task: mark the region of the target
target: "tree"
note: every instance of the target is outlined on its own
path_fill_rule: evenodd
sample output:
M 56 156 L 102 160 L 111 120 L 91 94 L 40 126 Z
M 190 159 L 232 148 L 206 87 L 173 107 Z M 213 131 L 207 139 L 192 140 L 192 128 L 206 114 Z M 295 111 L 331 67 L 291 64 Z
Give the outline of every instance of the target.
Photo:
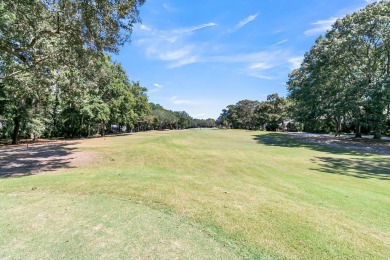
M 0 6 L 0 82 L 2 95 L 1 102 L 4 109 L 0 111 L 0 115 L 9 118 L 7 125 L 13 125 L 12 138 L 15 144 L 21 132 L 28 131 L 35 135 L 41 134 L 48 129 L 47 124 L 56 129 L 50 133 L 59 134 L 64 133 L 65 127 L 60 127 L 68 123 L 66 132 L 71 136 L 81 135 L 86 124 L 89 132 L 91 124 L 95 124 L 97 120 L 106 121 L 108 110 L 100 95 L 96 78 L 100 78 L 101 66 L 100 60 L 104 59 L 104 52 L 117 52 L 120 46 L 129 41 L 133 24 L 138 21 L 138 7 L 143 4 L 144 0 L 124 0 L 120 1 L 102 0 L 97 1 L 73 0 L 16 0 L 14 1 L 1 1 Z M 122 104 L 131 102 L 130 97 L 125 95 Z
M 143 4 L 144 0 L 125 0 L 119 1 L 101 0 L 97 1 L 71 0 L 16 0 L 12 1 L 2 1 L 0 5 L 0 49 L 9 60 L 18 65 L 11 71 L 3 71 L 0 77 L 5 78 L 13 77 L 24 71 L 33 71 L 37 65 L 48 66 L 50 61 L 56 63 L 65 61 L 63 55 L 70 52 L 82 52 L 86 49 L 96 53 L 101 51 L 118 52 L 118 47 L 129 41 L 133 24 L 138 21 L 138 7 Z
M 306 55 L 304 61 L 299 69 L 292 72 L 288 83 L 289 95 L 294 102 L 297 111 L 296 118 L 307 125 L 311 122 L 321 122 L 331 119 L 336 135 L 340 132 L 342 120 L 345 125 L 348 118 L 354 123 L 356 136 L 361 136 L 361 130 L 363 126 L 374 131 L 374 138 L 378 140 L 385 129 L 386 116 L 386 110 L 390 101 L 389 72 L 389 45 L 390 17 L 386 14 L 390 13 L 390 1 L 381 1 L 370 5 L 364 9 L 336 21 L 331 30 L 325 34 L 325 38 L 320 37 Z
M 256 108 L 254 112 L 254 117 L 257 122 L 257 125 L 264 129 L 271 131 L 275 131 L 279 129 L 284 129 L 284 121 L 286 118 L 286 102 L 284 98 L 280 97 L 276 93 L 267 96 L 267 100 L 259 103 Z
M 256 126 L 256 121 L 254 115 L 255 109 L 259 103 L 258 101 L 245 100 L 241 100 L 235 105 L 235 109 L 237 113 L 238 121 L 237 119 L 240 128 L 248 129 L 254 129 Z

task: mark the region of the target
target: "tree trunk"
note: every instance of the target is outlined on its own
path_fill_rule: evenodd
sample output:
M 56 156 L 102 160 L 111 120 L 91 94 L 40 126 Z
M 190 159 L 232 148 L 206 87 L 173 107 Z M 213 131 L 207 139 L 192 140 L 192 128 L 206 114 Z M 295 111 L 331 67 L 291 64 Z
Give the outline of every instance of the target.
M 79 138 L 83 137 L 82 136 L 83 121 L 83 115 L 80 120 L 79 133 Z
M 19 139 L 19 135 L 20 121 L 20 116 L 18 116 L 13 119 L 14 123 L 14 128 L 12 138 L 12 144 L 17 144 Z
M 359 121 L 356 126 L 356 129 L 355 138 L 362 138 L 361 129 L 361 125 Z
M 345 114 L 342 118 L 342 131 L 346 132 L 346 130 L 347 128 Z
M 341 123 L 341 117 L 339 116 L 334 118 L 335 124 L 335 134 L 336 138 L 338 136 L 340 136 L 340 135 L 339 131 L 340 133 Z
M 105 123 L 103 120 L 101 123 L 101 137 L 104 137 L 105 135 Z
M 374 135 L 373 139 L 378 140 L 382 139 L 381 138 L 381 131 L 380 130 L 376 130 L 374 133 Z

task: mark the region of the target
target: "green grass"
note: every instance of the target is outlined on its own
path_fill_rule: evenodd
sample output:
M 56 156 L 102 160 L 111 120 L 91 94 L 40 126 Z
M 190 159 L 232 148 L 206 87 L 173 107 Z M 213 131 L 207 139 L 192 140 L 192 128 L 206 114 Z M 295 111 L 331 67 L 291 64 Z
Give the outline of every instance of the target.
M 71 258 L 192 259 L 290 258 L 311 259 L 390 259 L 390 158 L 350 152 L 346 150 L 298 143 L 284 134 L 226 130 L 186 130 L 178 131 L 140 133 L 128 136 L 86 140 L 72 147 L 82 151 L 95 151 L 94 162 L 77 168 L 64 169 L 54 173 L 16 178 L 0 178 L 0 258 Z

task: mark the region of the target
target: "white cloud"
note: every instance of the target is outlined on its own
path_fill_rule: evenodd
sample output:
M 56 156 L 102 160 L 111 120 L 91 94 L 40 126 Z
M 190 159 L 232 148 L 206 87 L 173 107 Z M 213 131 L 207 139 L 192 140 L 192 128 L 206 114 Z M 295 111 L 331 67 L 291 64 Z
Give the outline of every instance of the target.
M 251 15 L 246 18 L 238 23 L 233 29 L 229 30 L 229 32 L 234 32 L 239 30 L 243 27 L 249 23 L 253 22 L 259 14 L 257 13 L 258 14 Z
M 149 27 L 143 24 L 141 26 L 140 24 L 140 29 L 144 31 L 149 31 L 153 30 Z
M 269 69 L 274 67 L 273 65 L 264 63 L 255 63 L 257 64 L 253 64 L 249 66 L 249 69 L 255 69 L 264 70 Z
M 231 31 L 233 32 L 238 30 L 250 23 L 256 19 L 258 15 L 258 12 L 257 14 L 251 15 L 246 18 L 238 23 L 234 29 Z
M 187 33 L 187 32 L 191 32 L 202 29 L 209 27 L 217 26 L 217 24 L 212 22 L 209 23 L 205 24 L 204 24 L 197 26 L 196 26 L 186 29 L 179 30 L 178 32 Z
M 286 59 L 291 56 L 288 51 L 280 50 L 274 51 L 265 51 L 249 53 L 245 53 L 233 55 L 217 56 L 208 58 L 208 61 L 213 62 L 239 63 L 249 63 L 254 64 L 261 63 L 267 66 L 275 67 L 284 63 L 285 63 Z
M 324 20 L 320 20 L 311 24 L 314 25 L 314 28 L 310 29 L 305 31 L 304 34 L 308 36 L 317 35 L 318 35 L 327 31 L 328 30 L 330 30 L 332 26 L 336 21 L 339 18 L 335 17 L 331 17 L 331 18 Z
M 282 44 L 288 41 L 289 40 L 285 39 L 283 40 L 278 42 L 272 45 L 274 45 L 274 46 Z
M 148 94 L 154 93 L 159 91 L 164 87 L 161 85 L 156 83 L 152 85 L 156 88 L 154 88 L 148 91 L 150 93 Z
M 195 104 L 196 102 L 190 100 L 182 99 L 178 99 L 177 96 L 174 96 L 169 99 L 172 104 Z
M 196 31 L 218 25 L 211 22 L 187 28 L 179 28 L 171 30 L 159 30 L 148 27 L 142 27 L 141 31 L 144 36 L 143 39 L 137 41 L 136 44 L 144 48 L 146 56 L 151 59 L 155 59 L 168 62 L 168 68 L 175 68 L 194 63 L 199 62 L 198 54 L 201 50 L 200 44 L 193 44 L 188 42 L 188 37 L 196 32 Z
M 289 65 L 289 59 L 294 57 L 289 51 L 281 50 L 277 50 L 275 51 L 268 51 L 258 52 L 246 54 L 240 54 L 232 56 L 228 56 L 218 57 L 215 60 L 222 62 L 235 63 L 243 63 L 246 68 L 239 70 L 239 72 L 248 76 L 263 79 L 272 80 L 276 79 L 280 76 L 280 72 Z
M 268 76 L 261 74 L 260 74 L 257 72 L 248 72 L 244 74 L 247 74 L 249 76 L 262 79 L 271 80 L 275 79 L 274 77 Z
M 178 9 L 173 7 L 167 3 L 163 3 L 163 8 L 168 11 L 171 12 L 175 12 L 179 11 Z
M 300 67 L 304 57 L 302 56 L 299 56 L 291 58 L 287 61 L 290 63 L 290 68 L 291 70 L 298 69 Z
M 316 35 L 318 36 L 321 34 L 326 32 L 326 31 L 331 29 L 333 24 L 339 19 L 346 16 L 348 14 L 350 14 L 360 10 L 365 7 L 363 3 L 363 6 L 360 6 L 356 8 L 350 9 L 346 9 L 340 10 L 336 16 L 324 20 L 320 20 L 316 22 L 315 22 L 311 24 L 315 27 L 305 31 L 304 34 L 308 36 Z M 366 3 L 369 4 L 376 2 L 378 2 L 378 0 L 365 0 Z M 386 1 L 390 1 L 388 0 L 383 0 Z
M 175 62 L 170 64 L 168 67 L 171 68 L 175 68 L 199 62 L 199 58 L 196 56 L 189 56 L 191 57 L 184 58 L 179 60 Z
M 192 48 L 191 46 L 186 46 L 186 47 L 176 50 L 170 50 L 163 52 L 157 56 L 162 60 L 169 61 L 174 61 L 179 60 L 183 58 L 187 57 L 191 54 Z

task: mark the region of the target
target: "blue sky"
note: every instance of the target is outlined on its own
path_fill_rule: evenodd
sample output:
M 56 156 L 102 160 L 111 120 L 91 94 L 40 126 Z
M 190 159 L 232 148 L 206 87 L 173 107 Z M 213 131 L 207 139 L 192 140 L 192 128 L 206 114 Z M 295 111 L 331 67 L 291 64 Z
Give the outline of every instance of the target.
M 201 1 L 181 0 L 147 0 L 142 7 L 140 15 L 142 22 L 134 27 L 131 44 L 124 46 L 119 54 L 112 58 L 122 64 L 131 80 L 138 81 L 148 89 L 149 100 L 171 110 L 188 112 L 192 116 L 198 118 L 217 118 L 223 108 L 240 100 L 247 99 L 263 101 L 268 94 L 277 93 L 282 96 L 286 96 L 286 82 L 290 71 L 299 66 L 304 54 L 311 46 L 317 37 L 325 32 L 336 19 L 360 9 L 372 1 L 368 0 L 207 0 Z

